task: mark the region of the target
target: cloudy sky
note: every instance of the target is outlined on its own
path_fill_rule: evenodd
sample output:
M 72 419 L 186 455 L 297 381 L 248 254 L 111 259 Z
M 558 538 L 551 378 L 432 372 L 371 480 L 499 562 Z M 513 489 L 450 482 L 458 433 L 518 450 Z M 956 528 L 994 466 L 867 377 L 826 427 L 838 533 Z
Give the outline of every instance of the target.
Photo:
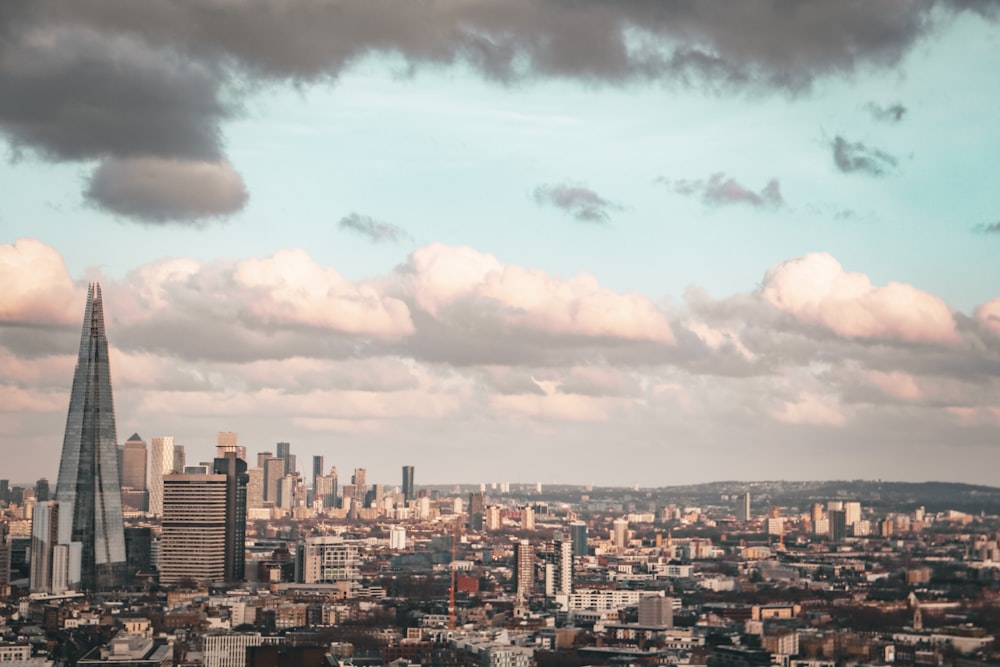
M 514 0 L 191 0 L 35 0 L 0 3 L 0 409 L 0 476 L 20 481 L 55 477 L 87 281 L 100 280 L 105 292 L 119 437 L 174 435 L 194 460 L 207 458 L 217 430 L 235 430 L 252 453 L 289 440 L 301 461 L 320 452 L 343 472 L 367 466 L 370 479 L 398 484 L 399 465 L 416 464 L 418 483 L 492 481 L 662 485 L 716 479 L 834 478 L 937 479 L 995 484 L 1000 455 L 1000 103 L 1000 2 L 985 0 L 691 0 L 687 2 Z

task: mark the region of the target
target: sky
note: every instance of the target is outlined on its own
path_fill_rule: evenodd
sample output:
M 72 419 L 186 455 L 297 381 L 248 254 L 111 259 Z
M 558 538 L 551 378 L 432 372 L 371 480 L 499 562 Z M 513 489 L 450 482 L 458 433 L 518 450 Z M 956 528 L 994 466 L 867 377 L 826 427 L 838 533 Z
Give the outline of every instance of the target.
M 416 483 L 524 482 L 660 486 L 723 479 L 858 479 L 941 480 L 994 484 L 1000 464 L 1000 69 L 1000 2 L 993 0 L 821 0 L 559 1 L 171 0 L 38 0 L 0 4 L 0 436 L 0 477 L 23 482 L 56 475 L 88 282 L 99 281 L 104 291 L 119 439 L 173 435 L 192 461 L 209 458 L 218 431 L 235 431 L 252 454 L 288 440 L 306 475 L 316 453 L 343 475 L 365 466 L 370 480 L 399 485 L 400 465 L 416 465 Z

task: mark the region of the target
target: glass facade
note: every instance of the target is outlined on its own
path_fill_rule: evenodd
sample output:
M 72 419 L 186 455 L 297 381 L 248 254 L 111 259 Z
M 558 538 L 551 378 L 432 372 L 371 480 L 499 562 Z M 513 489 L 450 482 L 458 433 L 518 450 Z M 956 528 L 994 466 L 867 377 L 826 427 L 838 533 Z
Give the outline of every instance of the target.
M 101 288 L 93 283 L 88 290 L 79 354 L 73 380 L 56 492 L 59 508 L 58 540 L 60 544 L 80 543 L 80 586 L 86 590 L 109 590 L 118 587 L 126 559 L 116 429 Z

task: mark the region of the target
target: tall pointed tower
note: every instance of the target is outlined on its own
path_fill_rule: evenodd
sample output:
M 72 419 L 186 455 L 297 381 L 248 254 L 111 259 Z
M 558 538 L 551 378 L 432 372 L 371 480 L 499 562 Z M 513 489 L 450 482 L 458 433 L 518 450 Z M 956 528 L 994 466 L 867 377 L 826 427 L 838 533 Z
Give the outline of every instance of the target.
M 73 380 L 56 492 L 59 503 L 58 543 L 66 545 L 80 544 L 79 582 L 82 589 L 94 591 L 109 590 L 119 585 L 126 558 L 117 453 L 117 439 L 101 288 L 95 282 L 88 290 L 79 354 Z

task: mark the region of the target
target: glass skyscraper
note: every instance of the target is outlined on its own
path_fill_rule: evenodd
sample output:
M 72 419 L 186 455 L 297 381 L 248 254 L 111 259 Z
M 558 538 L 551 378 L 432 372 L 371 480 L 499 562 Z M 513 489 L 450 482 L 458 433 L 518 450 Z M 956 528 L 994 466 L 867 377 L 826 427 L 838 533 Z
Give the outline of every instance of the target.
M 58 539 L 60 545 L 80 544 L 80 588 L 91 591 L 108 590 L 119 586 L 126 559 L 115 419 L 101 289 L 95 282 L 88 290 L 78 359 L 73 380 L 55 499 L 59 502 Z

